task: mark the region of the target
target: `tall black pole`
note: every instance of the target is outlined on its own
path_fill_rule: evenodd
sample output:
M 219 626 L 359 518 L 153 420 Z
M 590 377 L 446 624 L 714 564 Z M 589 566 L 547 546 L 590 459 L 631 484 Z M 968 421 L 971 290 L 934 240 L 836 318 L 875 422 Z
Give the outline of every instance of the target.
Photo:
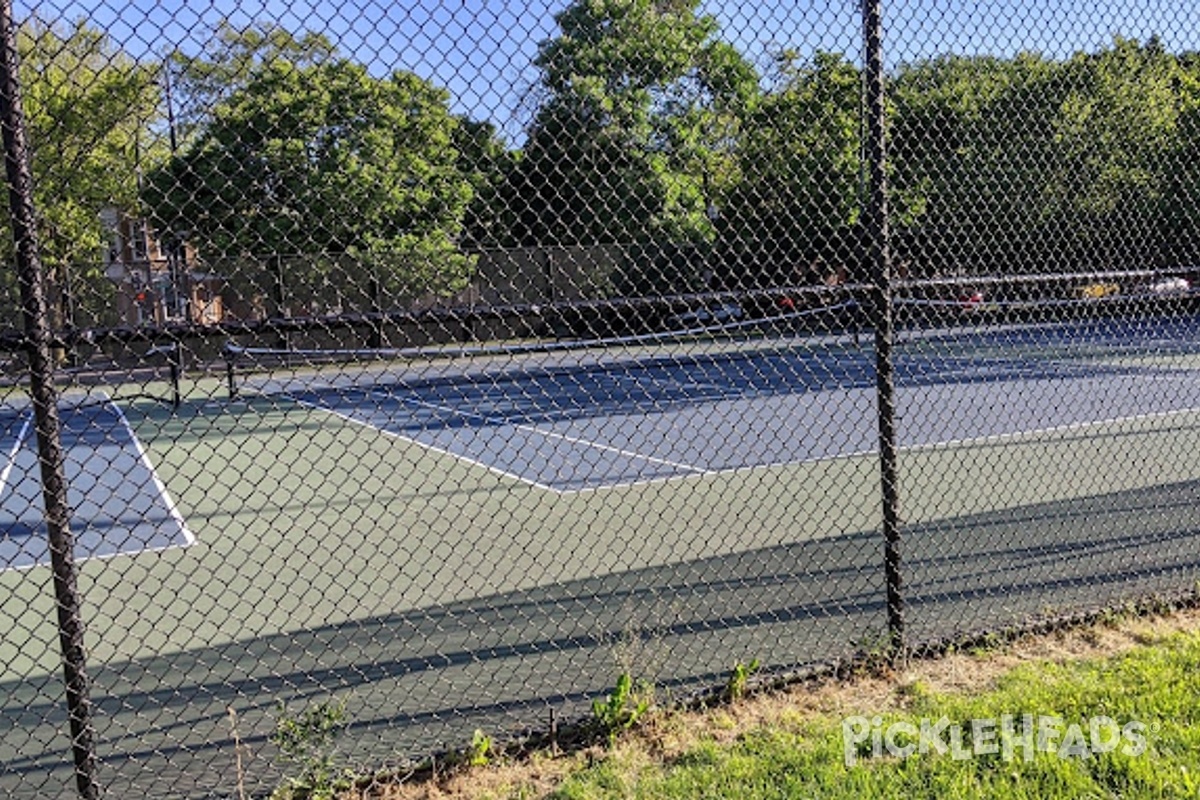
M 30 365 L 30 387 L 35 419 L 40 469 L 64 673 L 67 706 L 78 793 L 85 800 L 99 798 L 100 790 L 96 775 L 97 761 L 85 656 L 84 635 L 69 509 L 51 347 L 51 331 L 36 234 L 31 172 L 20 97 L 17 41 L 11 0 L 0 0 L 0 115 L 11 220 L 16 250 L 16 261 Z
M 176 122 L 174 113 L 171 74 L 171 56 L 169 55 L 164 58 L 163 66 L 164 96 L 167 115 L 170 153 L 174 156 L 177 152 Z
M 186 324 L 190 324 L 196 321 L 193 317 L 192 298 L 193 294 L 186 254 L 186 238 L 178 231 L 167 231 L 169 271 L 174 297 L 172 298 L 174 307 L 171 311 L 171 317 L 181 313 Z M 163 61 L 164 100 L 166 107 L 170 154 L 174 157 L 177 153 L 178 147 L 171 75 L 171 62 L 172 54 L 168 54 Z
M 274 316 L 276 320 L 281 322 L 287 315 L 286 288 L 284 272 L 284 264 L 282 255 L 275 253 L 270 256 L 272 280 L 272 296 L 274 304 Z M 286 349 L 290 346 L 285 328 L 280 327 L 277 334 L 276 347 L 280 349 Z
M 866 157 L 868 192 L 866 214 L 868 250 L 871 264 L 874 314 L 883 535 L 888 629 L 893 660 L 903 659 L 905 651 L 904 608 L 901 554 L 900 502 L 893 351 L 894 329 L 892 302 L 892 271 L 889 236 L 886 173 L 885 84 L 880 0 L 862 0 L 862 17 L 865 52 Z

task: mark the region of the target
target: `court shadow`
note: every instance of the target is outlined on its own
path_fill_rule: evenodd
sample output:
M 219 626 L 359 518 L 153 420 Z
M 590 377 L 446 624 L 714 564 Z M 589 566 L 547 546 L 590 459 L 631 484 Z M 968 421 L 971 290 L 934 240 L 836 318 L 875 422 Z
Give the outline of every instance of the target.
M 608 574 L 329 625 L 314 625 L 222 646 L 93 666 L 95 702 L 114 731 L 109 758 L 176 770 L 176 760 L 231 748 L 226 709 L 235 707 L 246 722 L 245 740 L 264 742 L 279 699 L 298 705 L 335 694 L 357 698 L 356 715 L 345 747 L 359 754 L 427 753 L 446 742 L 467 741 L 475 728 L 502 733 L 543 725 L 549 708 L 564 720 L 586 716 L 588 699 L 610 688 L 623 647 L 639 667 L 653 667 L 656 684 L 682 693 L 718 684 L 736 661 L 759 657 L 772 671 L 794 670 L 850 654 L 883 634 L 886 614 L 882 543 L 876 531 L 858 532 L 657 566 L 618 569 Z M 967 632 L 1018 624 L 1044 615 L 1100 607 L 1128 598 L 1192 588 L 1200 571 L 1200 480 L 977 513 L 905 527 L 902 543 L 906 626 L 912 643 L 939 641 Z M 41 728 L 64 720 L 59 703 L 38 702 L 21 682 L 0 683 L 6 701 L 1 732 L 37 737 Z M 17 774 L 45 769 L 53 757 L 30 753 L 5 766 Z

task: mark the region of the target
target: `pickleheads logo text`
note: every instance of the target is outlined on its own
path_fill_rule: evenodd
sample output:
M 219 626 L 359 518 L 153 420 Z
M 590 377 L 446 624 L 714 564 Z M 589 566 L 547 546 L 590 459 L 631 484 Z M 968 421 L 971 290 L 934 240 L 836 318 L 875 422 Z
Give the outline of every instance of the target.
M 1006 762 L 1017 758 L 1031 762 L 1038 753 L 1048 753 L 1064 759 L 1087 759 L 1094 755 L 1116 751 L 1130 757 L 1146 753 L 1153 727 L 1137 720 L 1122 722 L 1104 715 L 1072 721 L 1056 715 L 1024 714 L 956 721 L 946 718 L 887 722 L 881 717 L 851 716 L 842 721 L 843 752 L 846 765 L 853 766 L 862 758 L 934 756 L 948 756 L 958 761 L 989 755 L 997 755 Z

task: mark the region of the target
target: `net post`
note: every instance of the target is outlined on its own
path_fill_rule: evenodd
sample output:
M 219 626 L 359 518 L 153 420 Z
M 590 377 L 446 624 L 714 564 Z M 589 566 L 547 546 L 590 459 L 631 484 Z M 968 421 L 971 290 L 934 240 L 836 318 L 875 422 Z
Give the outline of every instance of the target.
M 875 333 L 878 427 L 888 635 L 890 655 L 894 664 L 904 661 L 906 648 L 900 524 L 894 361 L 893 357 L 894 329 L 892 298 L 892 270 L 889 235 L 886 170 L 886 117 L 881 0 L 861 0 L 864 52 L 864 106 L 866 139 L 863 149 L 866 165 L 867 193 L 866 224 L 872 279 L 873 310 Z
M 284 260 L 282 254 L 277 252 L 270 255 L 271 290 L 274 306 L 274 314 L 276 319 L 281 322 L 288 316 L 286 295 L 287 291 L 284 270 Z M 282 350 L 290 346 L 286 330 L 281 324 L 276 333 L 275 346 Z
M 367 341 L 367 348 L 383 348 L 383 320 L 382 294 L 381 283 L 373 271 L 367 283 L 370 307 L 370 314 Z
M 170 388 L 170 398 L 153 397 L 153 399 L 170 404 L 173 411 L 177 411 L 182 401 L 181 384 L 183 369 L 182 345 L 176 340 L 162 346 L 154 346 L 146 352 L 144 358 L 149 359 L 159 356 L 163 357 L 168 365 Z
M 32 179 L 18 74 L 17 34 L 11 0 L 0 0 L 0 115 L 9 203 L 9 212 L 16 253 L 15 261 L 29 362 L 30 390 L 34 413 L 44 509 L 50 557 L 76 786 L 82 800 L 97 800 L 101 795 L 86 655 L 74 539 L 70 527 L 70 511 L 53 359 L 51 349 L 52 336 L 38 245 Z
M 235 361 L 237 354 L 235 345 L 228 341 L 222 348 L 222 355 L 226 364 L 226 372 L 228 399 L 233 402 L 239 398 L 239 394 L 236 382 L 235 367 Z
M 183 366 L 182 348 L 178 342 L 172 342 L 169 346 L 167 354 L 171 387 L 171 404 L 173 410 L 178 411 L 181 404 L 181 385 Z

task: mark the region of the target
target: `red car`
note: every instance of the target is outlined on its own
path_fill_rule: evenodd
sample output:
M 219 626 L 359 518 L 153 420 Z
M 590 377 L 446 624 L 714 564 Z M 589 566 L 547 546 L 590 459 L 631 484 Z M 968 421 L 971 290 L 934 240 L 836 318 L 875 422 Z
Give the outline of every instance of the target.
M 982 307 L 985 299 L 982 291 L 975 290 L 964 293 L 959 299 L 959 302 L 964 311 L 973 311 Z

